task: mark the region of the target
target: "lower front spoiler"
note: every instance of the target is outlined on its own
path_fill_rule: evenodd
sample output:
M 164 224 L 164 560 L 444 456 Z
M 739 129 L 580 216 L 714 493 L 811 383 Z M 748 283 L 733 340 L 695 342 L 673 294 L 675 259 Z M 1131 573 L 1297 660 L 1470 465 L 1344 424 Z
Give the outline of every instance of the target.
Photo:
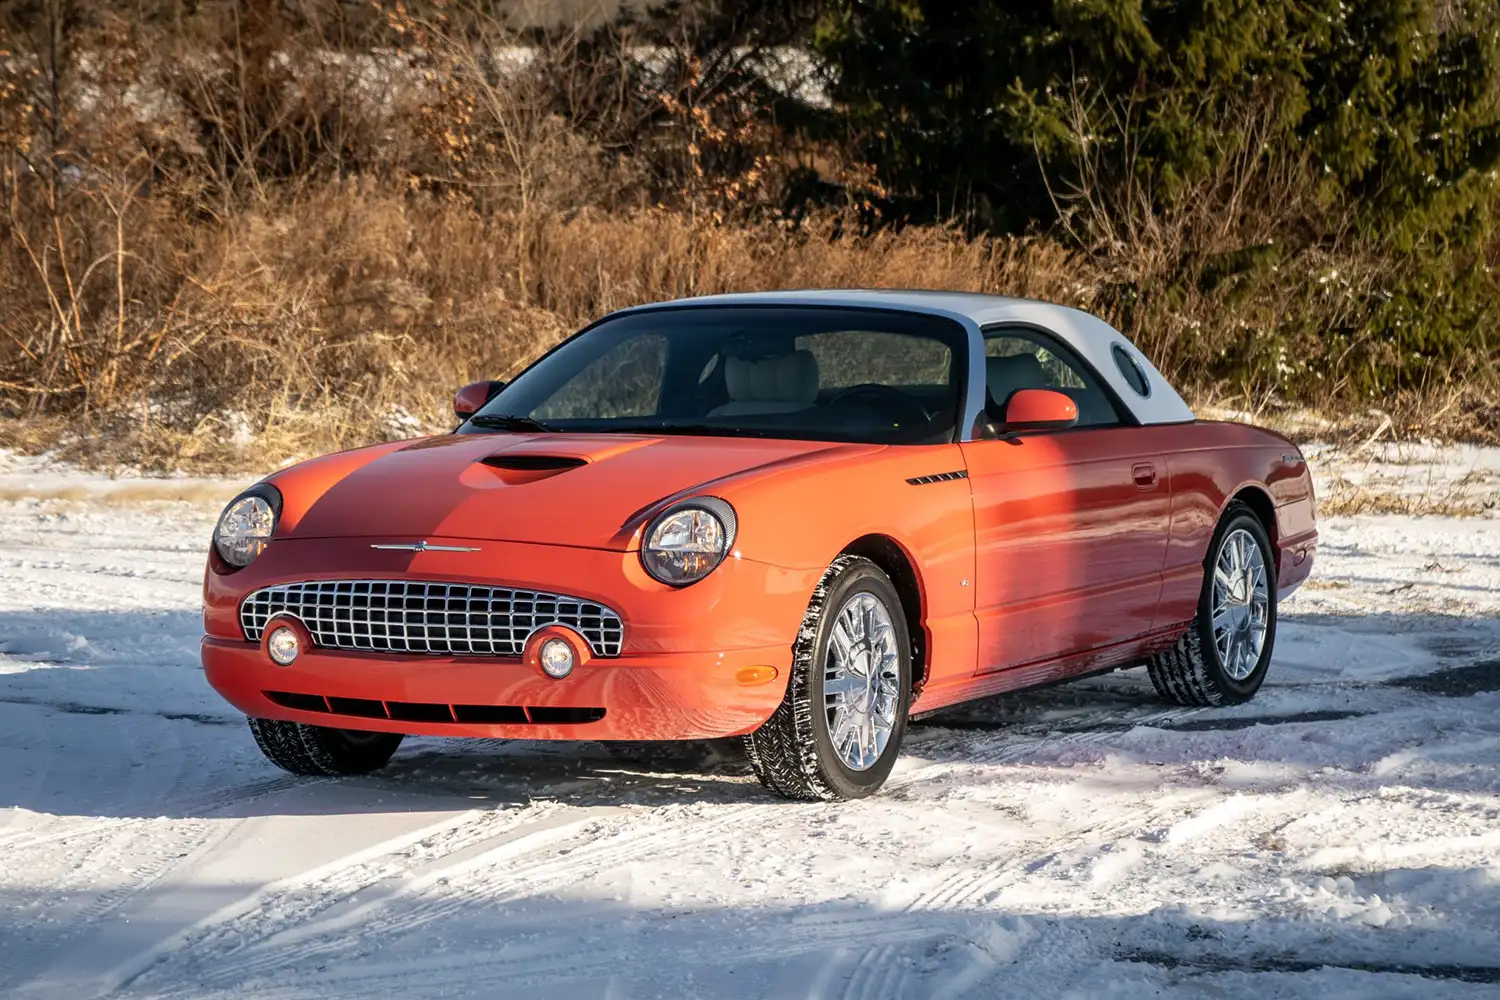
M 293 721 L 335 728 L 437 736 L 551 740 L 662 740 L 707 739 L 741 735 L 759 728 L 783 699 L 791 657 L 788 647 L 716 653 L 672 653 L 590 660 L 559 681 L 514 660 L 372 654 L 309 649 L 287 668 L 274 665 L 258 644 L 205 636 L 202 643 L 202 662 L 209 683 L 235 707 L 253 717 Z M 774 678 L 741 684 L 742 669 L 774 666 Z M 745 671 L 759 679 L 768 671 Z

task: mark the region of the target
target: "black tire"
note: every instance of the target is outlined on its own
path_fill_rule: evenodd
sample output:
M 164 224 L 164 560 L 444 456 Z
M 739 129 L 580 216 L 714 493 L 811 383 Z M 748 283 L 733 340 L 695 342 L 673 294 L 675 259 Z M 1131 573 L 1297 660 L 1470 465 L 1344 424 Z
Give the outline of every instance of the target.
M 344 776 L 370 773 L 384 766 L 404 740 L 401 734 L 341 730 L 286 721 L 252 718 L 248 719 L 249 727 L 261 751 L 273 763 L 292 774 L 308 776 Z
M 1172 649 L 1152 657 L 1148 662 L 1148 673 L 1158 694 L 1166 701 L 1183 706 L 1212 706 L 1243 703 L 1254 696 L 1265 680 L 1274 647 L 1277 617 L 1276 571 L 1269 539 L 1260 519 L 1246 506 L 1235 502 L 1227 509 L 1212 539 L 1204 565 L 1204 579 L 1196 615 L 1187 631 Z M 1259 548 L 1267 576 L 1268 605 L 1265 637 L 1258 661 L 1245 678 L 1236 681 L 1222 665 L 1213 635 L 1214 569 L 1226 539 L 1239 529 L 1248 532 Z
M 746 755 L 763 786 L 785 797 L 806 800 L 845 800 L 869 796 L 883 785 L 897 759 L 906 728 L 911 691 L 912 647 L 900 599 L 888 576 L 869 559 L 843 555 L 830 566 L 816 588 L 793 648 L 793 662 L 785 697 L 768 721 L 745 739 Z M 898 663 L 897 690 L 894 723 L 886 746 L 871 766 L 859 771 L 846 765 L 833 746 L 824 696 L 824 669 L 835 616 L 851 596 L 861 592 L 868 592 L 883 602 L 891 618 Z

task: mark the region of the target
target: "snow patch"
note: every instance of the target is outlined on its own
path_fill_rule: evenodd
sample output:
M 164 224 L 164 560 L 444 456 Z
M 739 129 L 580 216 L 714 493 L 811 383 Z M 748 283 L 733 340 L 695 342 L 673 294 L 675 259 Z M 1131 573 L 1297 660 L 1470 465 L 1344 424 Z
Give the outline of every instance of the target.
M 846 997 L 1107 996 L 1337 997 L 1494 996 L 1500 967 L 1500 694 L 1465 673 L 1500 656 L 1500 520 L 1365 515 L 1327 519 L 1313 581 L 1282 607 L 1276 657 L 1266 686 L 1252 704 L 1193 710 L 1161 706 L 1139 669 L 963 707 L 917 723 L 885 794 L 845 805 L 779 802 L 733 764 L 694 773 L 625 766 L 595 746 L 412 739 L 381 774 L 342 782 L 297 780 L 266 765 L 237 715 L 206 686 L 197 661 L 203 554 L 221 500 L 241 483 L 101 477 L 0 453 L 0 962 L 0 995 L 38 1000 L 96 995 L 271 1000 L 357 995 L 466 996 L 481 982 L 540 996 Z M 1395 457 L 1447 467 L 1489 457 L 1431 451 Z M 145 482 L 155 495 L 121 494 L 122 485 Z

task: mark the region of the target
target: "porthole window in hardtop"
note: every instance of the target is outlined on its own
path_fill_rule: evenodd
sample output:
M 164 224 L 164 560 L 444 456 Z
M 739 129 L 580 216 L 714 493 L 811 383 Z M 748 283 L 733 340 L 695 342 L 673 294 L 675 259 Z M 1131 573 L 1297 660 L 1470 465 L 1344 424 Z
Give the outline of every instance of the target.
M 1150 390 L 1150 385 L 1143 368 L 1124 345 L 1117 343 L 1112 346 L 1113 359 L 1126 382 L 1134 392 L 1143 397 L 1149 396 Z

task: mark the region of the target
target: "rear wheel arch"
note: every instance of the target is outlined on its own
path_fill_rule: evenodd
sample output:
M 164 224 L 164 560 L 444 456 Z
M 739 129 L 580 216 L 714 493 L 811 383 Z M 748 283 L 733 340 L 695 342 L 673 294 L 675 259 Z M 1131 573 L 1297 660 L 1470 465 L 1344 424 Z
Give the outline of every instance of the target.
M 866 535 L 852 541 L 841 550 L 840 555 L 860 556 L 876 564 L 890 579 L 900 599 L 911 643 L 912 691 L 914 695 L 919 692 L 927 676 L 929 666 L 928 661 L 926 635 L 923 625 L 925 617 L 921 576 L 913 559 L 902 545 L 889 535 L 875 533 Z
M 1277 542 L 1278 535 L 1275 505 L 1268 493 L 1259 486 L 1247 486 L 1242 488 L 1232 496 L 1219 516 L 1221 524 L 1236 504 L 1246 507 L 1261 524 L 1270 543 L 1272 559 L 1279 571 L 1280 555 Z
M 1277 608 L 1275 578 L 1271 564 L 1274 548 L 1259 516 L 1249 505 L 1232 502 L 1227 506 L 1211 539 L 1195 617 L 1172 648 L 1152 655 L 1146 663 L 1152 684 L 1165 700 L 1180 705 L 1207 706 L 1242 703 L 1257 693 L 1269 668 L 1276 635 Z M 1253 579 L 1254 559 L 1242 554 L 1226 567 L 1219 563 L 1235 536 L 1251 540 L 1262 562 L 1258 583 Z M 1248 639 L 1257 658 L 1246 672 L 1238 670 L 1247 662 L 1239 658 Z M 1253 647 L 1257 626 L 1260 633 L 1260 648 Z M 1223 640 L 1227 640 L 1228 661 L 1224 659 Z M 1217 576 L 1216 565 L 1225 575 Z

